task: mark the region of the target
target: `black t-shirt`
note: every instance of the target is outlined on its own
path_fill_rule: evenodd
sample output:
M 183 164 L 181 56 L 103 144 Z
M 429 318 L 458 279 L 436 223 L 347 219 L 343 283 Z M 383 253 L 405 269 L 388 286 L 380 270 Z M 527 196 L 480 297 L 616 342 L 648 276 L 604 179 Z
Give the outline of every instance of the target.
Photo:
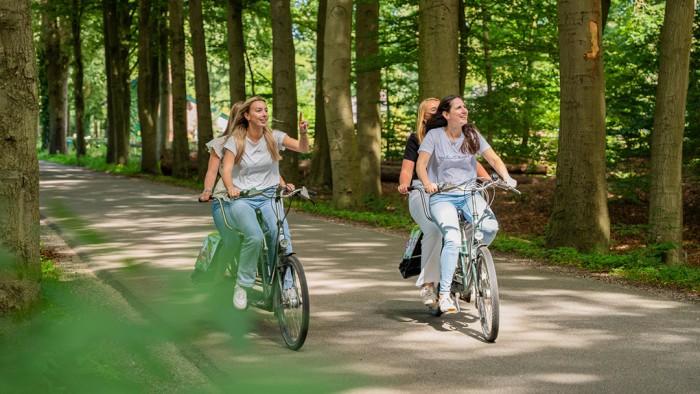
M 420 145 L 416 134 L 412 133 L 409 137 L 407 141 L 404 153 L 403 159 L 412 161 L 416 163 L 419 155 L 418 150 Z M 412 181 L 418 179 L 415 164 L 412 176 Z

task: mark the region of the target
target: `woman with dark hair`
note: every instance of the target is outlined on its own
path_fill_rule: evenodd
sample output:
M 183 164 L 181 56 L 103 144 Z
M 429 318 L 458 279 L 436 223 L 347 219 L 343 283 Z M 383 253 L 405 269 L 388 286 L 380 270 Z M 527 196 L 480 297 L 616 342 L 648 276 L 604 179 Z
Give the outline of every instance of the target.
M 232 222 L 234 228 L 244 235 L 241 247 L 236 286 L 233 299 L 234 308 L 245 309 L 247 305 L 247 291 L 254 285 L 256 273 L 256 263 L 262 248 L 264 235 L 257 220 L 255 210 L 259 209 L 269 229 L 276 229 L 276 220 L 273 202 L 265 196 L 238 199 L 242 190 L 256 189 L 263 191 L 271 191 L 277 188 L 280 183 L 279 162 L 281 158 L 279 150 L 288 149 L 302 153 L 309 150 L 309 141 L 307 133 L 309 122 L 300 118 L 300 140 L 293 139 L 284 132 L 270 129 L 268 125 L 269 116 L 266 102 L 261 97 L 252 97 L 245 101 L 237 112 L 232 127 L 230 136 L 224 144 L 223 168 L 221 172 L 223 188 L 214 191 L 214 195 L 223 194 L 224 199 L 229 201 L 226 217 Z M 277 237 L 276 231 L 271 231 L 271 241 L 276 243 Z M 291 253 L 291 242 L 288 242 L 287 253 Z
M 510 186 L 515 187 L 517 182 L 511 178 L 504 163 L 481 135 L 476 127 L 468 121 L 468 111 L 461 97 L 455 96 L 448 96 L 441 101 L 435 114 L 428 120 L 426 127 L 429 131 L 419 149 L 419 155 L 416 164 L 416 172 L 427 193 L 432 194 L 438 191 L 438 184 L 450 183 L 455 185 L 477 180 L 477 154 L 482 155 Z M 443 247 L 440 257 L 440 292 L 438 301 L 440 309 L 443 313 L 456 313 L 456 308 L 449 296 L 450 286 L 456 267 L 461 239 L 458 223 L 458 215 L 461 211 L 470 222 L 472 206 L 471 196 L 458 189 L 430 196 L 430 214 L 443 235 Z M 484 243 L 491 244 L 498 230 L 498 224 L 494 215 L 483 198 L 478 194 L 476 204 L 479 215 L 484 218 L 482 225 L 484 236 Z
M 424 210 L 424 204 L 429 204 L 428 197 L 416 190 L 408 195 L 409 212 L 422 231 L 421 252 L 421 271 L 415 285 L 421 288 L 420 294 L 424 305 L 431 306 L 436 305 L 437 299 L 434 284 L 440 280 L 440 265 L 439 260 L 442 247 L 442 235 L 436 224 L 427 217 Z M 404 194 L 408 193 L 408 186 L 422 186 L 415 170 L 419 147 L 426 135 L 428 130 L 426 126 L 427 121 L 436 113 L 440 100 L 436 98 L 428 98 L 419 103 L 416 131 L 410 135 L 405 148 L 399 182 L 398 191 Z M 480 176 L 488 176 L 487 171 L 477 162 L 477 170 Z

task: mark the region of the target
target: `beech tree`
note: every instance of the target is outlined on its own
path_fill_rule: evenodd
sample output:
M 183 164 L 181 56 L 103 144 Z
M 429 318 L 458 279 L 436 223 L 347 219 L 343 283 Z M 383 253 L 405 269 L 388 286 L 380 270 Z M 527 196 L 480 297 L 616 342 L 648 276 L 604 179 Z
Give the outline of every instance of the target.
M 341 209 L 359 206 L 361 202 L 361 194 L 359 176 L 359 169 L 352 111 L 350 82 L 351 72 L 351 44 L 352 0 L 329 0 L 324 41 L 323 97 L 325 102 L 325 112 L 333 179 L 333 200 L 337 208 Z
M 309 185 L 315 185 L 327 188 L 332 188 L 332 170 L 330 157 L 329 142 L 326 125 L 325 112 L 325 106 L 323 92 L 323 82 L 325 35 L 325 26 L 328 4 L 328 0 L 319 0 L 316 30 L 316 70 L 315 93 L 314 99 L 315 107 L 314 139 L 313 152 L 308 179 Z
M 172 101 L 173 133 L 173 154 L 172 175 L 177 178 L 187 178 L 189 174 L 189 147 L 187 133 L 187 108 L 185 62 L 185 45 L 183 0 L 168 0 L 169 16 L 170 56 L 172 72 Z
M 357 102 L 357 138 L 363 194 L 369 196 L 381 196 L 381 128 L 380 105 L 381 71 L 375 59 L 379 52 L 378 32 L 379 28 L 379 0 L 358 0 L 356 7 L 356 80 Z
M 298 138 L 298 123 L 295 60 L 295 52 L 292 34 L 292 25 L 290 5 L 290 0 L 270 0 L 270 11 L 273 41 L 272 53 L 273 117 L 272 127 L 286 133 L 293 138 Z M 290 150 L 282 151 L 283 160 L 280 164 L 280 171 L 287 182 L 299 183 L 298 154 Z
M 460 11 L 458 0 L 419 0 L 418 72 L 419 100 L 429 97 L 441 98 L 451 94 L 459 94 L 458 43 L 458 15 Z
M 207 66 L 207 56 L 204 33 L 204 25 L 202 15 L 202 4 L 201 0 L 189 0 L 189 10 L 190 18 L 189 22 L 192 39 L 193 59 L 194 63 L 197 119 L 198 150 L 197 163 L 198 180 L 203 181 L 207 171 L 209 158 L 209 152 L 206 145 L 213 137 L 212 113 L 211 111 L 209 77 Z
M 39 299 L 41 268 L 39 252 L 39 174 L 36 150 L 36 135 L 39 101 L 36 83 L 38 79 L 29 2 L 25 0 L 4 2 L 0 14 L 0 36 L 2 40 L 2 59 L 0 63 L 0 119 L 0 172 L 0 312 L 24 308 Z
M 141 132 L 142 149 L 141 156 L 141 171 L 145 173 L 159 174 L 157 151 L 157 119 L 160 94 L 159 89 L 158 41 L 158 26 L 156 10 L 153 6 L 153 0 L 139 0 L 138 65 L 138 115 Z
M 64 48 L 68 40 L 69 32 L 69 25 L 66 17 L 61 15 L 58 5 L 49 1 L 44 3 L 42 15 L 42 31 L 46 64 L 45 64 L 48 87 L 48 98 L 50 122 L 49 137 L 49 154 L 63 153 L 67 153 L 68 105 L 68 73 L 69 57 Z
M 242 0 L 227 0 L 227 33 L 228 37 L 227 41 L 228 49 L 229 71 L 229 77 L 231 104 L 240 101 L 244 101 L 246 97 L 245 86 L 245 62 L 244 58 L 245 48 L 242 17 L 243 9 Z
M 605 134 L 605 86 L 603 72 L 601 2 L 577 2 L 558 0 L 559 28 L 560 83 L 561 87 L 559 143 L 555 194 L 547 238 L 549 247 L 569 246 L 585 252 L 598 250 L 607 251 L 610 244 L 610 224 L 607 205 L 606 168 L 605 156 L 606 148 Z
M 670 243 L 676 245 L 666 253 L 666 263 L 673 265 L 683 263 L 685 259 L 682 246 L 683 236 L 682 160 L 686 102 L 688 89 L 690 53 L 695 0 L 678 0 L 666 2 L 664 22 L 661 32 L 661 50 L 652 139 L 651 162 L 651 180 L 649 210 L 649 222 L 651 226 L 652 237 L 655 242 Z
M 83 0 L 72 0 L 73 11 L 70 16 L 72 37 L 73 57 L 73 66 L 74 64 L 73 77 L 74 104 L 75 110 L 75 124 L 76 138 L 75 142 L 76 156 L 79 157 L 86 155 L 85 134 L 85 113 L 84 90 L 84 69 L 82 52 L 81 31 L 81 25 L 85 6 Z

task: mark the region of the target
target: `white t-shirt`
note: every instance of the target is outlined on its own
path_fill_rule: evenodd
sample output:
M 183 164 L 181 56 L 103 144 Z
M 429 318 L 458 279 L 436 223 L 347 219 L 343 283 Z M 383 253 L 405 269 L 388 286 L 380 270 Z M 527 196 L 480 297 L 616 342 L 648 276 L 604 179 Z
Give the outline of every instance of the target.
M 256 189 L 261 190 L 278 185 L 280 181 L 279 162 L 273 159 L 268 150 L 266 141 L 264 137 L 254 144 L 247 136 L 246 139 L 246 144 L 241 161 L 234 165 L 232 176 L 234 187 L 241 190 Z M 278 152 L 285 149 L 282 143 L 287 134 L 277 130 L 273 130 L 273 137 L 277 145 Z M 228 149 L 237 155 L 236 145 L 233 138 L 229 138 L 224 145 L 224 149 Z
M 420 146 L 419 152 L 426 152 L 432 155 L 428 164 L 428 176 L 431 182 L 438 184 L 450 183 L 453 184 L 458 184 L 470 181 L 477 177 L 476 156 L 469 153 L 463 153 L 460 149 L 465 137 L 462 134 L 457 141 L 450 141 L 443 127 L 429 130 Z M 483 152 L 491 148 L 487 141 L 477 132 L 480 143 L 478 154 L 483 154 Z
M 221 174 L 224 152 L 223 146 L 226 138 L 227 137 L 223 136 L 214 139 L 208 142 L 206 146 L 209 151 L 213 150 L 215 155 L 219 157 L 220 161 L 219 170 L 219 174 Z

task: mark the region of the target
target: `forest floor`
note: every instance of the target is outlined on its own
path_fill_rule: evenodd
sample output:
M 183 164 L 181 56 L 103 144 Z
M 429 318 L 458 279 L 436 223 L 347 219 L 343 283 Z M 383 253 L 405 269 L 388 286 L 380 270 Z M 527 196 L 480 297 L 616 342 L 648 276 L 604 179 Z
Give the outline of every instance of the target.
M 556 180 L 552 177 L 521 175 L 512 175 L 518 182 L 517 189 L 522 192 L 520 196 L 500 190 L 492 208 L 497 216 L 501 231 L 514 236 L 544 236 L 546 226 L 550 218 Z M 642 191 L 634 190 L 638 201 L 632 201 L 610 194 L 608 204 L 611 228 L 612 251 L 622 251 L 646 247 L 648 243 L 646 232 L 648 228 L 648 199 Z M 684 248 L 688 256 L 688 265 L 700 266 L 700 183 L 686 183 L 683 190 L 684 220 Z M 388 182 L 383 184 L 384 196 L 397 195 L 397 183 Z

